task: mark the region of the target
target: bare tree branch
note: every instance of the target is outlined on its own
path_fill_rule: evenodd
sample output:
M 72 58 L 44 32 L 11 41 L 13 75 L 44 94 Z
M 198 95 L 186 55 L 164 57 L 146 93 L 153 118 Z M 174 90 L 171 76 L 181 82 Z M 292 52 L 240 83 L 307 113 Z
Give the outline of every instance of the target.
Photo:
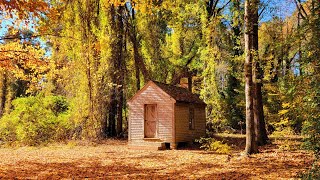
M 294 1 L 299 12 L 301 16 L 304 20 L 307 19 L 308 15 L 305 10 L 301 4 L 299 0 L 294 0 Z M 301 9 L 302 11 L 304 13 L 301 13 Z
M 230 0 L 228 2 L 220 8 L 218 8 L 217 13 L 218 15 L 220 12 L 221 11 L 232 1 Z
M 25 36 L 16 35 L 14 36 L 8 36 L 0 37 L 0 41 L 5 40 L 12 40 L 17 39 L 22 40 L 31 38 L 35 38 L 47 36 L 50 36 L 62 38 L 67 38 L 76 40 L 80 41 L 82 40 L 69 36 L 64 36 L 53 34 L 35 34 L 37 35 Z

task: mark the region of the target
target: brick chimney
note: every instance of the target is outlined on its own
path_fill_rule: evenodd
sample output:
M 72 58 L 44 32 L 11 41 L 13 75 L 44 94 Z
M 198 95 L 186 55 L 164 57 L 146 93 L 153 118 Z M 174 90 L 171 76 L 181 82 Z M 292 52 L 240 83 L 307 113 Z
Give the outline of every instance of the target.
M 189 77 L 184 77 L 180 79 L 180 87 L 181 87 L 188 89 L 191 93 L 192 91 L 192 77 L 191 76 Z

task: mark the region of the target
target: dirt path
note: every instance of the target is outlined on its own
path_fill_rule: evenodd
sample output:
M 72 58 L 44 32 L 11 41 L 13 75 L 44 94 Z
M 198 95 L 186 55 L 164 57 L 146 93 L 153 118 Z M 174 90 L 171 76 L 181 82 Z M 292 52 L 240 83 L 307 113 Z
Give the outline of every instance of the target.
M 163 151 L 147 150 L 136 150 L 128 149 L 125 141 L 110 141 L 94 146 L 86 146 L 54 145 L 47 147 L 33 148 L 35 147 L 7 148 L 0 148 L 0 179 L 16 178 L 21 179 L 59 179 L 63 178 L 72 179 L 84 178 L 101 179 L 288 179 L 297 177 L 297 174 L 310 167 L 312 162 L 312 158 L 310 154 L 300 150 L 290 150 L 292 151 L 279 150 L 277 145 L 268 146 L 260 150 L 262 152 L 247 158 L 238 157 L 239 151 L 235 151 L 231 156 L 216 154 L 199 150 L 167 150 Z

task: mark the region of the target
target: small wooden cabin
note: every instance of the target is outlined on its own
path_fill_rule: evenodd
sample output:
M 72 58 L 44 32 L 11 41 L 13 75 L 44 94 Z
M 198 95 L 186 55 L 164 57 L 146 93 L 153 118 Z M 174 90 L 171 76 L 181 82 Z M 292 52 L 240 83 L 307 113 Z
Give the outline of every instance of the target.
M 206 127 L 206 121 L 205 110 L 206 104 L 200 99 L 198 95 L 192 93 L 188 89 L 171 85 L 161 83 L 154 81 L 150 81 L 128 101 L 129 109 L 128 132 L 128 143 L 130 146 L 149 147 L 154 147 L 160 149 L 165 148 L 169 143 L 171 148 L 177 148 L 178 143 L 183 142 L 191 142 L 197 138 L 205 135 Z

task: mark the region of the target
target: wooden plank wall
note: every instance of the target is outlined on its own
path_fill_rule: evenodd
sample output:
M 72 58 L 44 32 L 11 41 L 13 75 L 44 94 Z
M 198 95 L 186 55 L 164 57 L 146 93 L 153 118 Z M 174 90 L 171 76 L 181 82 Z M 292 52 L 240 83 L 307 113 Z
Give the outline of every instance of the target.
M 144 104 L 157 104 L 157 119 L 158 121 L 157 126 L 158 128 L 157 137 L 166 142 L 172 142 L 172 131 L 173 109 L 173 100 L 167 95 L 162 92 L 162 90 L 157 87 L 150 85 L 129 103 L 129 143 L 132 143 L 133 141 L 140 142 L 144 137 Z
M 189 129 L 189 105 L 187 104 L 180 103 L 176 105 L 175 110 L 175 117 L 176 127 L 175 125 L 176 133 L 176 142 L 190 142 L 203 136 L 205 136 L 206 127 L 205 108 L 202 106 L 194 106 L 194 118 L 195 128 L 192 130 Z

